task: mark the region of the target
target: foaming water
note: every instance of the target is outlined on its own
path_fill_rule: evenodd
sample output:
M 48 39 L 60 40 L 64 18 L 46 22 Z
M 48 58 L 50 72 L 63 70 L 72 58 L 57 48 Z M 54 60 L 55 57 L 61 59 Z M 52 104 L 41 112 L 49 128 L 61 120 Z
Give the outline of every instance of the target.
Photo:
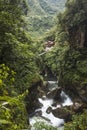
M 44 100 L 40 98 L 39 97 L 39 102 L 43 104 L 42 108 L 41 109 L 43 118 L 44 117 L 45 117 L 50 120 L 50 122 L 53 126 L 57 126 L 58 128 L 59 125 L 64 123 L 64 120 L 62 119 L 57 118 L 50 112 L 49 114 L 46 112 L 47 108 L 51 106 L 53 110 L 53 108 L 57 108 L 56 107 L 52 107 L 53 101 L 53 99 L 47 99 L 47 98 Z
M 56 107 L 54 107 L 52 106 L 53 102 L 53 99 L 46 99 L 48 98 L 43 99 L 39 98 L 39 100 L 38 98 L 39 102 L 43 104 L 42 108 L 37 110 L 37 111 L 41 110 L 42 112 L 42 113 L 41 117 L 45 117 L 43 118 L 48 120 L 46 121 L 49 121 L 50 124 L 52 124 L 52 126 L 58 127 L 62 124 L 64 124 L 64 120 L 62 119 L 57 118 L 50 112 L 49 114 L 46 112 L 48 107 L 50 107 L 51 105 L 52 109 L 54 109 L 58 107 L 60 107 L 60 105 L 56 105 L 58 106 Z M 30 123 L 33 124 L 36 122 L 36 118 L 32 118 L 34 119 L 30 119 Z M 39 121 L 41 121 L 41 118 L 39 118 Z
M 49 90 L 53 91 L 52 90 L 58 87 L 58 81 L 48 81 L 49 85 Z
M 70 99 L 68 95 L 64 94 L 66 93 L 62 91 L 60 95 L 62 100 L 61 105 L 59 104 L 56 105 L 58 106 L 53 106 L 54 100 L 53 99 L 49 99 L 45 96 L 41 98 L 38 98 L 39 101 L 42 105 L 42 107 L 34 111 L 37 112 L 41 112 L 40 116 L 38 113 L 38 116 L 34 115 L 33 117 L 29 119 L 30 121 L 30 123 L 33 127 L 33 123 L 34 124 L 39 121 L 39 122 L 43 121 L 41 122 L 45 122 L 49 124 L 50 125 L 55 126 L 53 127 L 58 127 L 59 129 L 60 130 L 64 129 L 63 128 L 59 126 L 62 126 L 64 123 L 64 119 L 61 119 L 54 116 L 51 111 L 51 107 L 53 109 L 60 108 L 62 106 L 69 106 L 73 104 L 72 100 Z M 56 83 L 58 82 L 55 81 L 47 81 L 51 84 L 49 85 L 55 84 L 55 88 L 56 87 Z M 48 109 L 49 112 L 47 112 Z
M 59 83 L 56 81 L 48 81 L 48 83 L 53 84 Z
M 65 101 L 61 104 L 64 106 L 69 106 L 73 104 L 72 100 L 70 99 L 68 95 L 64 94 L 66 93 L 62 91 L 61 94 L 61 98 Z

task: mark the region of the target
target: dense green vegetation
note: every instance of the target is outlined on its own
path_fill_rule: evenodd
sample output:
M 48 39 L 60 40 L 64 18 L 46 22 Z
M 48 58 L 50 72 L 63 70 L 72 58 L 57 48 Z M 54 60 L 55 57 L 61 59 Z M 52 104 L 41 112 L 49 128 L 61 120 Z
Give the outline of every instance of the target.
M 22 15 L 24 15 L 22 11 L 21 13 L 21 7 L 18 6 L 18 8 L 16 7 L 18 4 L 19 3 L 15 3 L 16 5 L 13 5 L 13 2 L 10 6 L 8 2 L 8 6 L 2 3 L 1 11 L 0 16 L 1 14 L 1 21 L 0 19 L 1 24 L 0 39 L 0 63 L 3 64 L 3 63 L 7 66 L 14 70 L 16 73 L 16 78 L 15 83 L 16 87 L 19 86 L 19 92 L 21 89 L 21 92 L 23 91 L 22 89 L 26 89 L 28 85 L 29 86 L 28 82 L 29 76 L 33 74 L 33 72 L 35 73 L 36 69 L 38 72 L 37 66 L 36 68 L 35 60 L 34 60 L 36 57 L 34 51 L 35 53 L 35 48 L 32 40 L 28 34 L 23 27 L 25 26 L 25 23 L 23 21 Z M 20 88 L 20 83 L 22 87 L 23 85 L 23 88 Z M 3 11 L 3 7 L 4 5 L 4 9 Z M 33 69 L 31 68 L 34 67 Z M 14 8 L 12 7 L 14 6 Z M 6 8 L 7 6 L 7 10 Z M 10 13 L 9 11 L 10 9 Z M 15 14 L 16 12 L 16 16 Z M 25 87 L 26 85 L 26 88 Z
M 86 1 L 80 2 L 82 1 L 76 2 L 78 1 L 71 1 L 73 2 L 68 1 L 66 4 L 66 8 L 67 7 L 64 13 L 58 15 L 56 34 L 55 40 L 56 44 L 53 50 L 46 55 L 46 62 L 53 72 L 59 77 L 59 81 L 59 85 L 66 86 L 68 87 L 69 85 L 74 86 L 83 87 L 82 84 L 86 83 L 86 78 L 87 72 L 86 70 L 87 66 L 86 62 L 87 62 L 86 56 L 87 50 L 86 48 L 87 46 L 86 39 L 87 41 L 86 34 L 87 36 L 86 29 L 87 29 L 86 22 L 87 22 L 86 15 L 87 10 L 86 5 L 87 4 Z M 83 16 L 84 18 L 83 20 L 80 14 L 81 12 L 84 12 Z M 62 81 L 60 81 L 61 80 L 62 78 Z M 78 11 L 77 9 L 78 7 Z
M 65 125 L 64 130 L 86 130 L 87 128 L 87 115 L 86 117 L 87 111 L 86 111 L 82 114 L 78 115 L 78 114 L 73 116 L 72 121 L 73 119 L 73 121 L 66 124 Z
M 27 88 L 28 89 L 32 82 L 32 76 L 37 77 L 36 73 L 39 71 L 36 65 L 35 60 L 36 56 L 35 55 L 35 50 L 36 50 L 33 44 L 34 44 L 28 33 L 28 32 L 25 31 L 25 23 L 22 16 L 23 16 L 26 14 L 25 7 L 26 3 L 24 1 L 14 0 L 16 1 L 10 0 L 5 0 L 7 1 L 1 0 L 0 3 L 0 130 L 19 130 L 23 129 L 28 128 L 29 123 L 27 116 L 26 105 L 25 107 L 24 98 L 28 92 Z M 29 82 L 30 80 L 31 82 L 31 83 Z
M 40 37 L 45 34 L 45 32 L 49 31 L 52 26 L 53 28 L 54 22 L 55 24 L 54 20 L 55 14 L 60 11 L 63 11 L 65 2 L 67 0 L 60 0 L 62 1 L 58 0 L 53 1 L 47 0 L 26 0 L 29 10 L 26 17 L 25 18 L 25 19 L 27 23 L 27 29 L 30 33 L 32 37 L 33 36 L 35 39 L 39 36 Z
M 44 60 L 45 63 L 44 66 L 48 66 L 48 67 L 57 77 L 59 82 L 59 86 L 63 87 L 64 90 L 70 94 L 70 96 L 74 98 L 76 94 L 77 95 L 82 99 L 82 101 L 87 103 L 86 89 L 87 85 L 87 2 L 86 0 L 80 1 L 82 0 L 68 0 L 66 4 L 66 8 L 64 12 L 65 13 L 60 13 L 57 17 L 56 21 L 57 25 L 55 37 L 55 41 L 56 45 L 55 46 L 51 51 L 47 53 L 43 60 Z M 85 130 L 87 125 L 87 120 L 85 114 L 87 114 L 87 112 L 83 112 L 83 114 L 74 116 L 73 121 L 65 125 L 65 130 L 71 130 L 69 129 L 76 130 Z M 48 35 L 46 39 L 49 38 L 50 34 L 49 36 Z
M 36 122 L 34 125 L 35 130 L 43 130 L 41 129 L 48 130 L 58 130 L 58 129 L 50 125 L 45 123 L 46 122 Z
M 43 71 L 48 70 L 58 79 L 58 83 L 73 99 L 75 96 L 75 94 L 80 97 L 81 101 L 87 103 L 87 93 L 86 95 L 87 89 L 87 0 L 67 0 L 66 5 L 66 9 L 62 12 L 58 14 L 55 20 L 55 26 L 52 19 L 54 15 L 58 10 L 58 4 L 62 4 L 64 0 L 59 3 L 59 0 L 55 0 L 56 6 L 53 0 L 18 0 L 12 1 L 14 0 L 1 0 L 0 3 L 0 130 L 16 130 L 29 129 L 29 126 L 26 107 L 26 97 L 29 93 L 29 88 L 34 85 L 38 82 L 42 80 L 40 74 L 43 74 Z M 64 130 L 87 130 L 87 116 L 86 118 L 87 111 L 83 109 L 82 113 L 78 114 L 73 117 L 71 122 L 65 124 Z M 51 50 L 41 57 L 37 55 L 44 51 L 44 46 L 42 42 L 50 41 L 48 40 L 55 41 L 55 46 Z M 56 128 L 47 125 L 43 123 L 36 123 L 34 127 L 37 129 L 56 130 Z M 36 37 L 42 35 L 42 33 L 49 30 L 45 35 L 41 41 L 37 41 L 37 39 L 33 40 L 32 37 L 34 36 Z M 62 10 L 64 6 L 64 3 L 61 8 L 59 10 Z M 54 25 L 54 26 L 51 30 L 49 29 Z
M 3 64 L 1 64 L 0 67 L 0 129 L 2 130 L 6 129 L 7 130 L 12 130 L 10 129 L 17 130 L 15 129 L 20 130 L 24 128 L 28 128 L 28 121 L 27 114 L 24 102 L 24 97 L 26 96 L 27 92 L 27 90 L 25 93 L 18 95 L 14 88 L 15 86 L 14 87 L 15 78 L 14 78 L 16 73 L 8 67 Z

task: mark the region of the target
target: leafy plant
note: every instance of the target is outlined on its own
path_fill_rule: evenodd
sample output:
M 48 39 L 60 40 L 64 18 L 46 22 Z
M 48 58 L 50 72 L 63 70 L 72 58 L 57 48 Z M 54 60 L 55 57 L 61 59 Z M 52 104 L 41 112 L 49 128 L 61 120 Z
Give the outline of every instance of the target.
M 34 130 L 58 130 L 58 129 L 50 125 L 43 122 L 36 122 L 33 127 L 34 127 Z
M 72 122 L 66 123 L 64 127 L 64 130 L 86 130 L 87 128 L 87 115 L 86 117 L 87 111 L 86 111 L 82 114 L 78 115 L 78 114 L 73 116 Z
M 1 65 L 0 66 L 0 129 L 2 130 L 6 129 L 4 130 L 12 130 L 10 129 L 17 130 L 21 130 L 22 128 L 26 128 L 28 127 L 27 120 L 27 113 L 25 107 L 24 101 L 23 101 L 25 96 L 27 92 L 23 93 L 25 94 L 19 95 L 16 93 L 14 88 L 13 85 L 15 81 L 14 78 L 15 72 L 8 67 L 3 64 Z

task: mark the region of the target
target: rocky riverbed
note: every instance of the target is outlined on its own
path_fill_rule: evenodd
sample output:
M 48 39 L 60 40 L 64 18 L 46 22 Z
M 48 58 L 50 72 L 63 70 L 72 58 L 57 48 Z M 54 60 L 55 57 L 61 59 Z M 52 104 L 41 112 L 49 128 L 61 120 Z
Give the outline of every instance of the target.
M 39 121 L 40 122 L 46 122 L 48 124 L 53 126 L 57 128 L 61 128 L 62 129 L 65 122 L 67 122 L 71 121 L 72 117 L 72 115 L 76 113 L 81 113 L 85 107 L 86 109 L 87 107 L 86 103 L 84 103 L 79 99 L 81 98 L 77 98 L 72 101 L 69 94 L 69 97 L 60 86 L 59 88 L 56 81 L 48 81 L 43 84 L 42 81 L 41 81 L 36 83 L 32 86 L 31 86 L 29 90 L 29 94 L 27 98 L 28 100 L 27 110 L 29 114 L 29 122 L 31 126 L 31 130 L 32 130 L 34 124 Z

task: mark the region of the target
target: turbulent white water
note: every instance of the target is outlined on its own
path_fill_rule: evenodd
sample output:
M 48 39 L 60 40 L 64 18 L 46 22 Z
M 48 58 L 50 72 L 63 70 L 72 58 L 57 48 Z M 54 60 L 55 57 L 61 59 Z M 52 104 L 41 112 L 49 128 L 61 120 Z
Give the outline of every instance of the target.
M 54 109 L 62 106 L 58 105 L 56 106 L 58 107 L 52 107 L 51 104 L 52 106 L 53 102 L 53 99 L 46 99 L 48 98 L 44 99 L 39 98 L 39 102 L 43 104 L 42 108 L 37 110 L 37 111 L 41 110 L 42 112 L 42 117 L 44 117 L 48 120 L 51 125 L 52 123 L 52 126 L 54 126 L 58 127 L 62 124 L 64 124 L 64 120 L 62 119 L 56 118 L 52 113 L 48 114 L 47 113 L 46 111 L 49 106 L 50 108 L 50 106 L 53 108 L 51 109 Z M 36 118 L 32 118 L 31 120 L 30 118 L 30 124 L 33 124 L 37 121 L 39 120 L 36 120 Z M 40 120 L 38 121 L 42 121 L 41 120 L 39 117 Z
M 58 87 L 58 81 L 48 81 L 49 85 L 49 90 L 52 90 Z
M 68 95 L 66 95 L 62 90 L 61 95 L 61 96 L 64 100 L 64 103 L 62 103 L 62 106 L 69 106 L 73 104 L 73 102 L 71 100 Z
M 35 122 L 40 121 L 44 121 L 45 120 L 53 126 L 58 127 L 60 127 L 63 123 L 64 125 L 64 120 L 62 119 L 60 119 L 54 116 L 51 112 L 50 110 L 49 114 L 46 112 L 49 107 L 52 107 L 50 108 L 55 109 L 62 106 L 66 106 L 67 105 L 68 106 L 73 104 L 73 103 L 69 97 L 68 95 L 67 95 L 62 91 L 60 95 L 61 95 L 62 100 L 63 98 L 63 103 L 62 101 L 61 105 L 58 105 L 56 107 L 51 105 L 55 102 L 54 101 L 53 99 L 48 99 L 47 97 L 43 97 L 38 99 L 41 104 L 43 105 L 42 108 L 36 110 L 36 113 L 38 111 L 42 111 L 42 115 L 38 117 L 35 117 L 35 116 L 31 118 L 30 119 L 30 123 L 32 126 Z M 55 81 L 50 81 L 50 84 L 54 84 Z
M 59 82 L 57 81 L 48 81 L 48 83 L 53 84 L 55 84 Z
M 47 111 L 47 108 L 51 106 L 52 108 L 52 109 L 56 108 L 56 107 L 52 107 L 53 101 L 53 99 L 47 99 L 47 98 L 44 100 L 40 98 L 39 97 L 39 102 L 43 104 L 43 107 L 41 109 L 43 118 L 44 117 L 45 117 L 50 120 L 50 122 L 53 126 L 57 126 L 58 128 L 59 125 L 64 123 L 64 120 L 62 119 L 56 118 L 52 113 L 48 114 L 47 115 L 46 109 Z M 57 106 L 58 107 L 61 107 L 59 106 L 61 105 Z

